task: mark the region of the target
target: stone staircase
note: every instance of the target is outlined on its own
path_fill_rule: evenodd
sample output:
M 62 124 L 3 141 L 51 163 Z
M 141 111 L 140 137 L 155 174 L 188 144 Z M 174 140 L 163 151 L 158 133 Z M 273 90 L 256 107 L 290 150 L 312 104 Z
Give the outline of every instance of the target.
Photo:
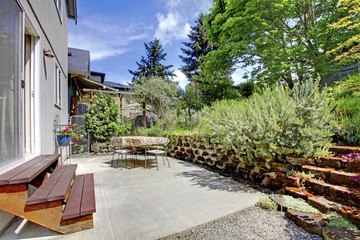
M 293 196 L 302 198 L 308 201 L 308 203 L 317 208 L 324 213 L 331 211 L 337 212 L 360 228 L 360 182 L 355 181 L 354 177 L 360 174 L 360 161 L 348 161 L 340 157 L 343 154 L 356 153 L 360 153 L 360 147 L 337 146 L 333 146 L 330 150 L 334 152 L 339 157 L 324 157 L 319 159 L 314 162 L 314 165 L 303 165 L 302 169 L 305 173 L 309 173 L 315 176 L 314 178 L 308 178 L 304 181 L 304 185 L 300 187 L 299 180 L 295 181 L 292 179 L 290 186 L 285 187 L 285 193 Z

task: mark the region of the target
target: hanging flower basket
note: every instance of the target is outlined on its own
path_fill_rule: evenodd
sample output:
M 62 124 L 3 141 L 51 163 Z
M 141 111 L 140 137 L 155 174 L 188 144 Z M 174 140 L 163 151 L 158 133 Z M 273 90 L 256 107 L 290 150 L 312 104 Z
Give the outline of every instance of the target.
M 57 135 L 57 141 L 59 146 L 67 146 L 69 143 L 71 139 L 71 137 L 69 136 L 65 136 Z
M 67 146 L 72 138 L 73 145 L 77 140 L 79 140 L 80 139 L 75 132 L 75 130 L 72 126 L 68 125 L 66 125 L 68 126 L 64 129 L 60 131 L 57 131 L 57 141 L 59 146 Z

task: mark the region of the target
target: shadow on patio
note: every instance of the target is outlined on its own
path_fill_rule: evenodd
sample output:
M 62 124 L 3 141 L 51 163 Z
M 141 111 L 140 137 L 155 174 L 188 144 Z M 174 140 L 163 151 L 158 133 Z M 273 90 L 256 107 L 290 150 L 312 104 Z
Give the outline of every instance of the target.
M 260 197 L 261 193 L 244 185 L 189 163 L 169 158 L 171 168 L 159 161 L 159 172 L 153 163 L 150 168 L 144 170 L 143 161 L 136 161 L 135 168 L 131 161 L 121 170 L 115 163 L 115 167 L 111 167 L 111 155 L 95 156 L 91 155 L 71 159 L 73 164 L 78 164 L 77 172 L 80 174 L 94 172 L 97 211 L 94 215 L 94 228 L 84 231 L 64 236 L 32 223 L 27 223 L 19 235 L 15 235 L 14 231 L 20 223 L 20 219 L 14 222 L 6 232 L 2 235 L 2 239 L 22 239 L 46 237 L 46 239 L 60 238 L 71 239 L 156 239 L 176 233 L 236 212 L 254 205 Z

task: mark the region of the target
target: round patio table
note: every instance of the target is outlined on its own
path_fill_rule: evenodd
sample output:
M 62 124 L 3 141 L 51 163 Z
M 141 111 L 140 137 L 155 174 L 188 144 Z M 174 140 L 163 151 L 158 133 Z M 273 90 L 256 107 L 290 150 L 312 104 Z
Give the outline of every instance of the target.
M 160 145 L 165 146 L 171 141 L 168 138 L 164 137 L 157 137 L 137 136 L 122 136 L 120 137 L 113 137 L 112 140 L 114 147 L 118 147 L 122 149 L 127 149 L 131 148 L 135 150 L 135 155 L 137 151 L 138 150 L 135 149 L 148 146 Z M 145 150 L 145 170 L 146 168 L 147 157 L 146 154 L 146 148 Z M 155 157 L 157 164 L 157 168 L 158 170 L 157 154 Z M 121 162 L 121 167 L 122 165 L 122 160 Z M 134 165 L 135 167 L 135 163 L 134 161 Z M 170 165 L 168 161 L 169 167 Z M 115 150 L 114 153 L 115 155 Z M 122 158 L 123 160 L 123 155 Z
M 166 146 L 169 142 L 170 141 L 168 138 L 164 137 L 157 137 L 137 136 L 122 136 L 120 137 L 114 137 L 112 138 L 114 146 L 125 147 L 138 147 L 156 145 L 162 145 Z

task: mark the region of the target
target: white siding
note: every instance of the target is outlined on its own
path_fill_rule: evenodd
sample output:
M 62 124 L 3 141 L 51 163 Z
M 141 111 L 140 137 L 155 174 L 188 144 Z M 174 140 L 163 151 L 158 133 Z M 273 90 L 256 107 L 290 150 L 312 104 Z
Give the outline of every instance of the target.
M 35 154 L 50 154 L 56 151 L 54 127 L 54 121 L 58 114 L 61 124 L 67 124 L 68 120 L 67 111 L 68 106 L 67 101 L 67 87 L 68 65 L 67 61 L 68 37 L 68 21 L 65 6 L 65 0 L 62 0 L 62 21 L 60 21 L 57 10 L 56 5 L 54 0 L 19 0 L 25 11 L 27 23 L 32 25 L 32 34 L 37 36 L 37 42 L 35 48 L 34 84 L 35 86 L 34 92 L 35 110 Z M 61 109 L 55 105 L 55 67 L 56 63 L 62 71 L 62 88 Z M 55 57 L 51 58 L 43 56 L 43 49 L 48 50 L 49 48 Z

